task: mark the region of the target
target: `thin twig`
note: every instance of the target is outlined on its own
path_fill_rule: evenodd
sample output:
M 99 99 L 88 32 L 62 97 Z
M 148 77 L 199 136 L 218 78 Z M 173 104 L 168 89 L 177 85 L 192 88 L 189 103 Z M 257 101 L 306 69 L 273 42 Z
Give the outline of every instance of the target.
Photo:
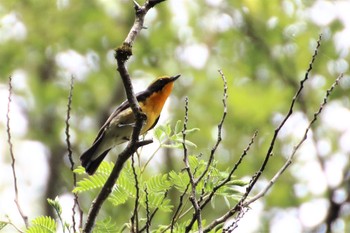
M 194 175 L 191 171 L 188 158 L 188 154 L 186 144 L 186 135 L 188 119 L 188 97 L 186 97 L 185 100 L 185 112 L 184 123 L 182 133 L 183 139 L 182 144 L 183 146 L 184 156 L 183 160 L 185 164 L 185 170 L 186 170 L 190 180 L 191 190 L 191 194 L 189 198 L 194 208 L 194 211 L 193 218 L 197 220 L 198 226 L 198 231 L 202 233 L 202 224 L 201 211 L 198 202 L 196 198 L 196 187 L 197 185 L 194 179 Z M 193 225 L 187 225 L 185 231 L 185 232 L 189 232 L 191 230 L 192 226 Z
M 317 120 L 318 117 L 327 103 L 330 96 L 334 89 L 339 83 L 342 78 L 343 78 L 343 74 L 340 74 L 332 85 L 326 92 L 326 94 L 317 112 L 315 112 L 313 118 L 309 123 L 308 127 L 306 129 L 302 138 L 296 146 L 294 147 L 292 152 L 285 163 L 280 169 L 274 176 L 266 186 L 266 187 L 248 201 L 247 201 L 242 205 L 245 206 L 249 206 L 249 205 L 265 195 L 274 184 L 277 180 L 285 171 L 291 164 L 296 153 L 307 138 L 308 133 L 312 126 Z
M 183 139 L 182 143 L 184 156 L 183 160 L 185 164 L 185 169 L 190 171 L 188 172 L 191 173 L 188 161 L 188 156 L 187 147 L 185 141 L 186 143 L 186 134 L 188 119 L 188 105 L 189 101 L 187 96 L 185 99 L 185 112 L 183 128 L 182 133 Z M 193 179 L 193 176 L 192 177 Z
M 26 228 L 28 228 L 29 227 L 28 218 L 24 213 L 20 205 L 19 200 L 19 193 L 18 188 L 16 171 L 15 166 L 15 158 L 13 150 L 13 146 L 11 137 L 10 126 L 10 107 L 12 100 L 12 78 L 10 75 L 9 80 L 9 91 L 7 107 L 7 112 L 6 116 L 7 120 L 7 134 L 8 138 L 9 150 L 12 162 L 11 164 L 13 176 L 14 184 L 15 196 L 15 200 L 14 200 L 18 210 L 25 224 Z
M 215 153 L 219 145 L 222 140 L 222 130 L 223 124 L 225 120 L 227 113 L 227 98 L 228 100 L 227 89 L 228 89 L 227 84 L 226 78 L 224 74 L 220 68 L 218 71 L 221 76 L 222 79 L 224 84 L 223 98 L 222 99 L 224 109 L 223 110 L 223 114 L 220 122 L 217 127 L 218 128 L 217 139 L 217 140 L 214 146 L 211 150 L 211 151 L 208 162 L 207 163 L 206 168 L 196 181 L 196 184 L 198 184 L 206 174 L 208 172 L 209 168 L 213 162 Z
M 205 179 L 204 180 L 203 186 L 201 192 L 198 202 L 199 203 L 201 203 L 207 194 L 206 190 L 208 183 L 211 179 L 209 178 L 211 178 L 212 170 L 208 171 Z
M 304 79 L 300 81 L 300 86 L 292 100 L 289 110 L 287 114 L 278 127 L 276 128 L 272 139 L 268 150 L 265 156 L 265 159 L 261 167 L 254 177 L 251 181 L 247 189 L 247 194 L 250 194 L 249 193 L 261 175 L 268 163 L 270 157 L 271 157 L 277 137 L 280 131 L 293 112 L 294 106 L 304 87 L 304 84 L 309 78 L 310 73 L 313 67 L 313 65 L 318 53 L 318 51 L 321 45 L 322 36 L 321 33 L 317 42 L 317 45 L 308 68 L 305 74 Z
M 24 231 L 14 224 L 9 217 L 10 216 L 6 216 L 7 220 L 7 222 L 6 223 L 14 227 L 18 232 L 22 233 L 26 232 Z
M 318 53 L 318 51 L 321 45 L 322 36 L 320 33 L 315 50 L 308 68 L 303 79 L 301 81 L 298 89 L 292 100 L 290 105 L 289 110 L 285 117 L 277 128 L 275 129 L 274 134 L 271 140 L 270 145 L 265 156 L 265 158 L 259 170 L 254 174 L 249 183 L 247 187 L 245 192 L 238 203 L 232 208 L 222 216 L 216 219 L 209 224 L 204 230 L 204 232 L 208 232 L 212 229 L 219 224 L 224 222 L 236 213 L 242 210 L 244 202 L 259 179 L 268 164 L 269 160 L 273 153 L 272 152 L 274 148 L 276 141 L 280 131 L 283 127 L 293 112 L 294 106 L 304 87 L 304 83 L 309 79 L 309 76 L 313 68 L 313 65 Z
M 239 214 L 231 224 L 225 228 L 224 228 L 222 232 L 225 233 L 230 233 L 234 231 L 238 226 L 238 222 L 242 219 L 245 214 L 249 209 L 250 208 L 244 208 L 246 209 L 242 209 L 239 213 Z
M 67 106 L 67 112 L 66 119 L 65 123 L 66 127 L 65 131 L 67 148 L 69 161 L 71 166 L 70 167 L 71 172 L 72 170 L 73 178 L 73 186 L 75 189 L 77 182 L 77 180 L 76 173 L 73 172 L 75 164 L 73 158 L 72 154 L 72 150 L 70 140 L 70 135 L 69 130 L 70 132 L 70 126 L 69 121 L 71 116 L 70 115 L 72 102 L 74 83 L 74 78 L 72 75 L 71 80 L 70 87 Z M 80 206 L 79 201 L 78 195 L 77 193 L 73 193 L 74 197 L 74 203 L 72 209 L 72 221 L 73 225 L 72 226 L 74 231 L 77 232 L 75 217 L 76 212 L 75 211 L 76 208 L 78 208 L 78 211 L 80 219 L 78 227 L 78 229 L 82 227 L 82 222 L 83 212 Z
M 149 204 L 148 193 L 147 188 L 146 186 L 144 190 L 145 194 L 145 198 L 146 210 L 146 222 L 145 226 L 146 228 L 146 232 L 149 233 L 149 228 L 151 223 L 150 218 L 150 211 Z
M 239 159 L 235 164 L 226 178 L 227 179 L 225 179 L 213 188 L 213 189 L 209 195 L 204 201 L 201 205 L 201 209 L 203 209 L 212 199 L 217 191 L 218 190 L 229 182 L 231 181 L 232 176 L 239 166 L 244 158 L 247 154 L 251 147 L 255 141 L 256 136 L 257 138 L 258 132 L 259 131 L 255 131 L 247 146 L 244 150 Z
M 177 217 L 180 211 L 182 206 L 183 206 L 183 200 L 185 196 L 186 195 L 189 188 L 190 184 L 188 183 L 183 193 L 180 195 L 179 202 L 178 206 L 173 216 L 170 227 L 171 229 L 170 228 L 171 233 L 173 233 L 174 227 L 176 222 L 178 218 Z M 164 229 L 166 230 L 169 228 Z
M 136 17 L 133 25 L 129 33 L 124 41 L 124 43 L 129 45 L 131 48 L 135 41 L 137 36 L 144 27 L 144 18 L 147 13 L 149 9 L 153 8 L 156 5 L 167 0 L 147 0 L 143 6 L 140 6 L 135 0 L 134 2 L 134 6 Z
M 129 74 L 125 65 L 126 62 L 132 54 L 132 45 L 140 31 L 143 29 L 144 18 L 150 8 L 165 0 L 149 0 L 141 7 L 137 4 L 135 4 L 135 18 L 134 23 L 128 35 L 124 41 L 123 45 L 116 49 L 115 57 L 117 61 L 117 69 L 122 79 L 128 101 L 135 117 L 135 125 L 129 142 L 125 149 L 120 153 L 113 169 L 110 175 L 97 197 L 93 202 L 90 208 L 85 226 L 82 232 L 91 233 L 97 216 L 102 205 L 109 195 L 119 176 L 124 164 L 133 153 L 135 153 L 138 148 L 153 142 L 152 140 L 139 141 L 138 139 L 144 122 L 146 120 L 146 116 L 142 112 L 135 95 Z
M 210 156 L 205 169 L 203 172 L 195 182 L 195 186 L 199 185 L 198 184 L 208 172 L 211 165 L 214 159 L 215 154 L 219 145 L 222 140 L 222 129 L 227 113 L 227 97 L 228 99 L 227 90 L 227 83 L 226 78 L 223 72 L 219 69 L 218 71 L 221 76 L 222 79 L 224 84 L 223 96 L 222 100 L 224 109 L 223 110 L 223 114 L 220 122 L 218 125 L 218 129 L 217 140 L 214 146 L 211 150 Z M 186 229 L 191 229 L 195 221 L 196 217 L 194 214 L 190 222 L 187 226 Z M 199 212 L 203 209 L 203 205 L 201 205 L 197 211 L 194 213 Z M 197 202 L 197 203 L 203 199 L 203 195 L 202 194 Z M 213 196 L 209 197 L 212 198 L 212 197 Z
M 141 228 L 139 232 L 142 232 L 148 228 L 150 227 L 152 220 L 159 209 L 159 207 L 156 207 L 154 211 L 153 210 L 152 214 L 150 214 L 148 222 L 146 222 L 145 226 Z M 164 196 L 160 204 L 161 205 L 162 205 L 167 196 L 169 190 L 167 190 L 164 192 Z M 148 229 L 147 233 L 150 230 Z
M 134 205 L 134 209 L 133 213 L 131 217 L 131 232 L 139 232 L 138 225 L 138 211 L 139 195 L 140 189 L 139 191 L 139 186 L 138 179 L 135 167 L 134 155 L 131 156 L 132 164 L 132 169 L 134 177 L 135 182 L 136 196 Z

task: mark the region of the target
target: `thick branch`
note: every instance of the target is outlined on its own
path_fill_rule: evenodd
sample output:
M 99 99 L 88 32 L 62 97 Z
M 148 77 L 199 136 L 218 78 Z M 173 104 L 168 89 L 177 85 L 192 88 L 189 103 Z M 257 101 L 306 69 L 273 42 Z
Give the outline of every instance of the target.
M 134 142 L 130 141 L 125 149 L 120 153 L 113 169 L 110 175 L 100 192 L 96 199 L 93 201 L 92 205 L 88 214 L 88 218 L 84 228 L 84 232 L 91 232 L 95 222 L 95 220 L 102 205 L 107 198 L 111 192 L 113 187 L 117 180 L 122 169 L 124 164 L 128 159 L 139 147 L 143 146 L 152 142 L 151 140 L 147 140 L 147 141 L 138 142 Z
M 128 101 L 135 117 L 135 125 L 129 142 L 126 148 L 119 155 L 112 171 L 109 177 L 97 197 L 93 202 L 88 214 L 88 217 L 83 232 L 92 232 L 95 221 L 99 211 L 102 205 L 111 192 L 113 187 L 117 180 L 124 164 L 133 153 L 140 147 L 153 142 L 150 140 L 139 142 L 138 139 L 146 117 L 142 112 L 134 93 L 131 80 L 125 64 L 126 62 L 132 54 L 132 46 L 137 36 L 144 26 L 143 27 L 144 18 L 148 11 L 148 10 L 164 0 L 159 0 L 157 1 L 147 1 L 143 6 L 139 6 L 135 1 L 135 13 L 136 15 L 134 23 L 127 37 L 124 41 L 123 45 L 119 47 L 116 51 L 115 57 L 117 61 L 118 68 L 117 69 L 122 79 Z

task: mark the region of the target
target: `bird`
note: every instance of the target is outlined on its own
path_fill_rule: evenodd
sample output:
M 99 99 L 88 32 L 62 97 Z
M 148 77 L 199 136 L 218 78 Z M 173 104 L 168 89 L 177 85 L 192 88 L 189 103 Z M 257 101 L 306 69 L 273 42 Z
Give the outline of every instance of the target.
M 100 129 L 91 147 L 84 152 L 80 157 L 81 164 L 89 175 L 93 175 L 103 160 L 111 149 L 118 145 L 129 141 L 132 133 L 135 122 L 135 117 L 128 101 L 126 100 L 120 104 L 109 117 Z M 167 99 L 171 93 L 175 82 L 181 75 L 177 75 L 175 76 L 162 76 L 156 79 L 143 91 L 136 94 L 136 98 L 142 111 L 147 117 L 144 124 L 141 129 L 140 135 L 144 134 L 151 129 L 157 124 L 163 107 Z

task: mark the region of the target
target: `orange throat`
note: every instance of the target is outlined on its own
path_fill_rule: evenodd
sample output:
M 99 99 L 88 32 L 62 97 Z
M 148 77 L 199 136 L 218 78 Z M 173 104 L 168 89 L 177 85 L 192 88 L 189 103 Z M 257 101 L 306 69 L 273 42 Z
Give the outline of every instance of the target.
M 149 96 L 143 104 L 141 104 L 141 108 L 143 112 L 147 115 L 147 121 L 141 133 L 143 133 L 147 131 L 153 124 L 159 116 L 165 103 L 171 92 L 173 88 L 174 83 L 172 82 L 168 84 L 162 89 L 163 90 L 154 93 Z

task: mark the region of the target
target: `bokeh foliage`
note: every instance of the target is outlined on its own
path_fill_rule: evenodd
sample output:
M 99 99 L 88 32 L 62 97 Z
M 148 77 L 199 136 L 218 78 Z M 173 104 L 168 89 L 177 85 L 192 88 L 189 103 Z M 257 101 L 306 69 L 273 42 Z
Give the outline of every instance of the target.
M 220 169 L 234 163 L 256 129 L 260 131 L 259 140 L 252 149 L 245 163 L 236 175 L 240 177 L 250 176 L 258 169 L 276 125 L 275 116 L 286 112 L 297 86 L 309 64 L 319 33 L 323 33 L 322 47 L 314 65 L 313 75 L 321 77 L 322 82 L 315 88 L 310 84 L 299 103 L 298 111 L 310 116 L 317 107 L 325 90 L 333 82 L 339 71 L 347 71 L 332 65 L 350 58 L 337 50 L 334 35 L 343 28 L 342 23 L 337 21 L 321 27 L 306 16 L 313 5 L 313 1 L 254 1 L 250 0 L 228 1 L 183 1 L 169 0 L 151 11 L 146 18 L 146 27 L 134 45 L 132 58 L 127 64 L 136 84 L 144 86 L 156 76 L 182 74 L 181 79 L 176 83 L 169 108 L 169 120 L 173 124 L 184 116 L 184 97 L 189 96 L 189 127 L 200 127 L 200 131 L 189 137 L 198 147 L 190 152 L 207 156 L 215 140 L 216 128 L 222 113 L 222 83 L 217 70 L 222 69 L 228 80 L 228 115 L 224 127 L 224 139 L 217 155 Z M 92 141 L 99 127 L 111 109 L 123 100 L 124 93 L 118 76 L 112 50 L 121 44 L 129 30 L 134 18 L 132 1 L 81 1 L 65 0 L 51 1 L 37 0 L 21 1 L 3 0 L 0 4 L 0 19 L 13 14 L 17 21 L 25 25 L 26 35 L 22 38 L 11 37 L 0 41 L 0 82 L 6 85 L 8 76 L 23 70 L 25 88 L 14 92 L 22 99 L 22 107 L 29 123 L 25 139 L 36 140 L 46 146 L 50 175 L 45 193 L 41 193 L 43 213 L 53 215 L 45 200 L 70 190 L 71 185 L 71 173 L 64 161 L 65 147 L 63 133 L 68 89 L 71 74 L 76 77 L 74 91 L 71 127 L 74 135 L 74 155 L 77 162 L 79 155 Z M 295 193 L 294 185 L 299 181 L 290 170 L 265 199 L 265 208 L 267 212 L 277 207 L 284 208 L 297 207 L 303 202 L 314 198 L 311 192 L 301 199 Z M 295 145 L 296 138 L 282 138 L 274 153 L 276 157 L 263 176 L 269 179 L 283 162 L 286 155 L 285 147 Z M 159 172 L 184 167 L 178 151 L 166 150 L 165 159 L 160 158 L 157 164 Z M 74 51 L 85 63 L 72 63 L 70 67 L 60 65 L 63 58 L 59 55 Z M 333 97 L 349 109 L 348 86 L 336 91 Z M 103 216 L 112 215 L 115 219 L 126 206 L 116 210 L 106 206 Z M 334 142 L 333 150 L 338 151 L 337 138 L 339 134 L 327 130 L 328 139 Z M 88 204 L 92 197 L 81 197 Z M 83 205 L 85 211 L 90 205 Z M 52 187 L 52 179 L 57 184 Z M 267 222 L 263 227 L 270 228 Z M 213 216 L 218 213 L 206 213 Z

